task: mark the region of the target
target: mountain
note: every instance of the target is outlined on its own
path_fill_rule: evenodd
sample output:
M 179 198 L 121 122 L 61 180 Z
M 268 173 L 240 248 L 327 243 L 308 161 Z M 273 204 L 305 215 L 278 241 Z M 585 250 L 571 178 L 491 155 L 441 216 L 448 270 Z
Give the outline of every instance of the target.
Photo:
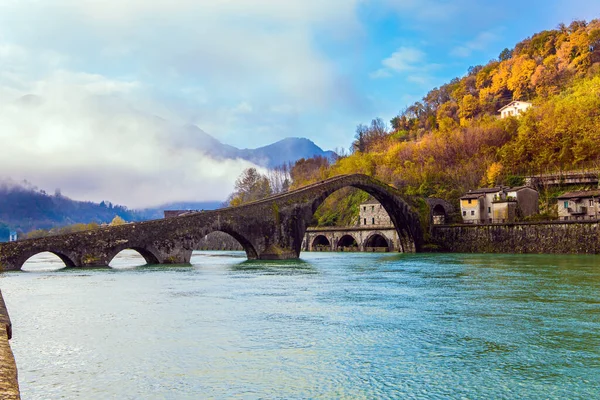
M 320 156 L 333 160 L 337 155 L 331 151 L 325 151 L 310 140 L 305 138 L 287 138 L 266 146 L 253 149 L 241 149 L 228 145 L 222 143 L 201 129 L 194 125 L 187 125 L 183 128 L 184 134 L 180 135 L 186 138 L 186 143 L 190 144 L 196 149 L 201 150 L 215 158 L 228 159 L 233 159 L 240 158 L 264 167 L 272 168 L 295 161 L 302 158 L 310 158 L 316 156 Z
M 294 162 L 299 159 L 304 158 L 309 158 L 319 156 L 327 158 L 331 160 L 335 159 L 336 155 L 333 151 L 324 151 L 311 140 L 304 138 L 286 138 L 275 143 L 262 147 L 254 149 L 246 149 L 240 150 L 241 158 L 245 159 L 256 164 L 271 168 L 290 162 Z

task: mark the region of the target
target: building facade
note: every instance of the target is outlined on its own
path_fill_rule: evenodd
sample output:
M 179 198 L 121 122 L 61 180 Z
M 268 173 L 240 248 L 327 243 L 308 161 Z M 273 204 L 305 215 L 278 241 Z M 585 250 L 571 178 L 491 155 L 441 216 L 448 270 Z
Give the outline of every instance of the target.
M 500 118 L 505 118 L 511 116 L 518 116 L 532 106 L 532 104 L 527 102 L 519 101 L 513 101 L 497 111 L 500 112 Z
M 361 226 L 393 226 L 392 222 L 387 212 L 380 203 L 376 200 L 370 200 L 360 205 L 358 225 Z
M 533 215 L 539 213 L 539 206 L 538 202 L 539 194 L 535 189 L 525 186 L 511 188 L 507 187 L 486 188 L 473 190 L 466 194 L 460 198 L 461 214 L 464 223 L 478 224 L 479 223 L 495 223 L 514 222 L 518 216 L 524 217 Z
M 562 195 L 557 198 L 558 202 L 557 206 L 558 210 L 558 216 L 560 220 L 593 220 L 599 218 L 600 204 L 600 190 L 591 190 L 587 191 L 568 192 Z

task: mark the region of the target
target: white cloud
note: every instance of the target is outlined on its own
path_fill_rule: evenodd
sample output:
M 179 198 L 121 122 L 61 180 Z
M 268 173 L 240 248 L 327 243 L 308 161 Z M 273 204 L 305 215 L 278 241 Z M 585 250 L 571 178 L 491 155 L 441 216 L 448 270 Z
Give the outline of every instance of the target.
M 451 56 L 463 58 L 469 57 L 473 52 L 486 50 L 491 44 L 499 40 L 501 38 L 496 34 L 490 31 L 486 31 L 480 33 L 473 39 L 460 46 L 453 48 L 450 53 Z
M 407 81 L 424 86 L 430 82 L 430 78 L 428 72 L 440 67 L 440 64 L 426 63 L 426 54 L 420 49 L 413 47 L 406 47 L 404 46 L 399 48 L 388 57 L 381 61 L 382 67 L 370 74 L 370 77 L 374 79 L 385 78 L 389 78 L 395 75 L 404 75 Z
M 119 97 L 120 85 L 116 83 L 96 80 L 93 85 L 75 86 L 58 85 L 47 81 L 39 88 L 44 88 L 43 97 L 37 98 L 31 96 L 4 107 L 0 115 L 0 140 L 3 144 L 3 156 L 0 160 L 0 169 L 3 175 L 18 180 L 26 179 L 47 190 L 60 187 L 64 194 L 75 198 L 100 201 L 104 199 L 131 207 L 144 207 L 174 201 L 222 200 L 227 196 L 240 172 L 251 164 L 242 160 L 216 160 L 195 149 L 194 142 L 200 138 L 185 137 L 180 128 L 168 122 L 135 110 Z M 174 141 L 173 135 L 180 138 L 179 142 Z M 107 88 L 117 88 L 108 93 Z
M 41 2 L 0 0 L 0 140 L 3 150 L 0 166 L 0 175 L 20 180 L 26 179 L 47 190 L 60 187 L 65 195 L 80 199 L 107 200 L 133 207 L 160 204 L 168 201 L 219 200 L 228 196 L 236 177 L 249 163 L 242 161 L 218 161 L 200 153 L 193 145 L 193 139 L 178 129 L 183 123 L 194 122 L 224 142 L 250 147 L 266 144 L 288 135 L 298 136 L 299 114 L 323 115 L 347 108 L 358 102 L 348 79 L 339 75 L 329 54 L 319 45 L 324 42 L 351 41 L 362 29 L 356 17 L 356 5 L 363 0 L 292 0 L 281 2 L 266 0 L 127 0 L 54 0 Z M 15 103 L 15 99 L 31 93 L 41 97 L 28 97 Z
M 403 72 L 416 69 L 419 64 L 423 62 L 425 54 L 419 49 L 408 47 L 401 47 L 387 58 L 382 61 L 382 65 L 392 71 L 399 72 Z

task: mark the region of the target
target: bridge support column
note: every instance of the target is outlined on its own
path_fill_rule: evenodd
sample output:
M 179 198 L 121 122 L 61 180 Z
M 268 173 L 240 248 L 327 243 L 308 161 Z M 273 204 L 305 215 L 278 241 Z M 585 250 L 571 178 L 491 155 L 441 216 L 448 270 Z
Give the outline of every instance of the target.
M 295 251 L 291 249 L 282 248 L 275 245 L 271 245 L 266 249 L 258 255 L 258 259 L 263 260 L 278 260 L 295 259 L 299 258 L 299 254 Z

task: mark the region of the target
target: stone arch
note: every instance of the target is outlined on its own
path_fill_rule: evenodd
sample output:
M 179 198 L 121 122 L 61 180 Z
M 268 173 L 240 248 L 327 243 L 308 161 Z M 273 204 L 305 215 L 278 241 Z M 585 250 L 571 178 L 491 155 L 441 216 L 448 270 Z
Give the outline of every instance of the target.
M 251 241 L 242 234 L 233 229 L 226 226 L 222 226 L 218 229 L 211 230 L 205 233 L 202 237 L 214 232 L 222 232 L 232 236 L 235 240 L 239 242 L 245 252 L 248 259 L 253 260 L 258 259 L 258 253 L 255 248 Z
M 341 251 L 342 251 L 346 248 L 355 248 L 357 251 L 359 248 L 359 244 L 358 242 L 354 236 L 350 234 L 344 234 L 338 240 L 336 244 L 336 250 Z
M 430 210 L 430 225 L 438 225 L 448 223 L 450 222 L 450 215 L 454 212 L 454 208 L 451 203 L 441 199 L 437 198 L 427 198 L 426 201 L 429 206 Z
M 432 209 L 432 220 L 434 225 L 443 224 L 447 221 L 448 217 L 448 215 L 445 209 L 442 204 L 436 204 Z
M 146 246 L 132 245 L 123 244 L 123 245 L 110 249 L 107 253 L 107 265 L 120 253 L 125 250 L 133 250 L 143 257 L 148 265 L 156 264 L 160 264 L 162 260 L 159 256 L 158 251 L 150 246 Z
M 385 251 L 391 251 L 393 246 L 392 245 L 392 241 L 388 238 L 381 232 L 373 232 L 368 236 L 364 242 L 363 247 L 365 251 L 375 251 L 375 249 L 384 248 L 388 249 Z
M 48 252 L 56 256 L 64 263 L 66 268 L 72 268 L 77 266 L 77 265 L 73 258 L 66 254 L 66 252 L 58 251 L 59 250 L 35 249 L 37 250 L 32 250 L 24 253 L 19 257 L 15 264 L 18 270 L 22 269 L 23 265 L 32 257 L 39 254 Z
M 304 190 L 301 189 L 297 192 L 317 192 L 310 206 L 310 213 L 305 220 L 305 225 L 308 226 L 310 220 L 320 205 L 334 192 L 345 187 L 353 187 L 365 191 L 376 199 L 383 207 L 388 214 L 397 232 L 399 240 L 399 251 L 404 252 L 412 252 L 419 251 L 423 240 L 423 234 L 418 214 L 400 197 L 400 193 L 394 188 L 370 177 L 365 175 L 354 174 L 332 178 L 310 187 Z M 296 243 L 296 250 L 299 255 L 301 248 L 301 241 Z M 300 234 L 304 235 L 304 231 Z
M 329 250 L 331 250 L 332 245 L 328 238 L 324 235 L 322 234 L 318 234 L 314 239 L 311 247 L 313 251 L 321 251 L 321 249 L 326 248 Z

